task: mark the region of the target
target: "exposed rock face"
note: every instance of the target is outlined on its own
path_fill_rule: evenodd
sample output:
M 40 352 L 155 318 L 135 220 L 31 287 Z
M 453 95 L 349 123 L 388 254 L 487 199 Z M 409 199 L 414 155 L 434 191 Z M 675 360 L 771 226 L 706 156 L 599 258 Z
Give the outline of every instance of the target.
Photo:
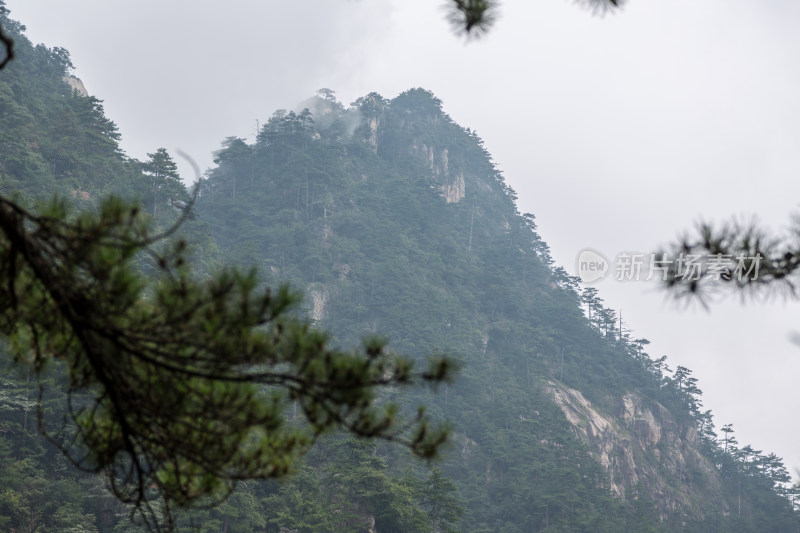
M 461 450 L 460 450 L 462 458 L 465 459 L 474 454 L 478 452 L 479 448 L 477 442 L 470 438 L 465 435 L 457 434 L 455 437 L 457 443 Z
M 324 286 L 318 285 L 309 289 L 309 297 L 311 301 L 311 309 L 310 311 L 311 319 L 315 321 L 321 321 L 325 316 L 325 309 L 330 297 L 328 290 Z
M 465 197 L 465 179 L 463 173 L 459 172 L 452 176 L 450 171 L 449 150 L 446 148 L 438 152 L 424 144 L 420 146 L 414 144 L 411 151 L 421 154 L 433 176 L 439 179 L 442 195 L 447 203 L 457 203 Z
M 71 196 L 74 198 L 82 200 L 91 200 L 91 195 L 88 191 L 84 191 L 80 189 L 71 189 L 70 192 Z
M 442 194 L 447 203 L 457 203 L 465 197 L 465 182 L 463 174 L 459 173 L 451 179 L 445 182 L 442 186 Z
M 359 122 L 363 119 L 367 130 L 365 140 L 373 152 L 377 152 L 379 141 L 379 135 L 381 126 L 385 117 L 385 102 L 377 93 L 372 93 L 364 98 L 360 109 L 361 115 Z
M 676 510 L 691 515 L 699 515 L 701 510 L 692 508 L 692 501 L 704 500 L 713 502 L 719 511 L 725 512 L 728 508 L 722 497 L 720 479 L 714 466 L 700 454 L 696 428 L 691 425 L 677 423 L 667 409 L 657 402 L 647 402 L 631 392 L 616 400 L 619 414 L 609 414 L 609 410 L 591 403 L 579 391 L 551 381 L 546 386 L 548 392 L 582 440 L 587 443 L 593 456 L 608 472 L 611 491 L 618 497 L 625 498 L 638 486 L 645 489 L 660 511 L 663 518 Z M 702 478 L 703 486 L 697 485 Z M 683 487 L 680 491 L 674 487 Z
M 334 271 L 338 272 L 340 281 L 345 281 L 350 273 L 350 265 L 343 263 L 334 263 L 332 267 Z
M 436 169 L 436 173 L 442 175 L 446 178 L 449 174 L 449 163 L 448 152 L 449 154 L 447 147 L 440 153 L 440 166 Z
M 368 143 L 374 152 L 377 152 L 378 144 L 378 129 L 381 122 L 379 117 L 372 117 L 367 120 L 369 135 L 367 139 Z
M 359 513 L 350 520 L 341 525 L 348 529 L 345 530 L 352 531 L 358 533 L 379 533 L 375 527 L 376 521 L 373 515 L 365 513 Z
M 66 76 L 62 78 L 73 90 L 78 92 L 81 96 L 86 97 L 90 96 L 81 80 L 79 78 L 72 76 Z

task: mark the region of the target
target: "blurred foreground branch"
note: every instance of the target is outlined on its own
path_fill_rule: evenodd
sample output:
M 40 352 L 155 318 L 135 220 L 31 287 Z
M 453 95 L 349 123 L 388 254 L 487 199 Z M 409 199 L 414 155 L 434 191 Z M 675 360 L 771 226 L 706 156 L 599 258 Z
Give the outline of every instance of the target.
M 448 0 L 447 11 L 447 17 L 456 33 L 465 35 L 469 37 L 479 37 L 489 31 L 496 22 L 499 16 L 501 0 Z M 626 0 L 576 0 L 576 2 L 596 14 L 617 10 L 624 5 Z
M 699 224 L 693 234 L 685 236 L 666 250 L 658 254 L 659 267 L 663 267 L 665 288 L 676 298 L 692 298 L 706 305 L 716 296 L 731 292 L 740 294 L 743 298 L 750 297 L 781 295 L 787 297 L 797 297 L 798 278 L 797 274 L 800 267 L 800 218 L 795 218 L 791 235 L 780 237 L 773 235 L 754 221 L 732 221 L 719 227 L 706 223 Z
M 237 480 L 281 477 L 321 433 L 338 426 L 356 435 L 399 442 L 425 458 L 433 455 L 448 433 L 445 427 L 431 427 L 421 410 L 412 421 L 400 421 L 394 404 L 378 405 L 377 390 L 391 386 L 441 382 L 451 376 L 452 365 L 445 359 L 434 360 L 426 370 L 414 372 L 412 361 L 385 353 L 382 342 L 368 341 L 364 353 L 338 351 L 328 347 L 326 334 L 289 315 L 298 298 L 286 288 L 259 290 L 254 272 L 243 274 L 229 269 L 203 281 L 194 278 L 186 265 L 185 241 L 163 242 L 164 234 L 152 234 L 147 220 L 135 206 L 111 197 L 94 212 L 75 212 L 64 202 L 54 201 L 37 215 L 0 196 L 0 332 L 9 337 L 15 359 L 40 370 L 55 361 L 62 363 L 68 375 L 68 410 L 60 426 L 42 427 L 43 431 L 78 467 L 105 474 L 115 496 L 135 507 L 151 527 L 172 527 L 169 506 L 216 502 L 228 495 Z M 147 252 L 156 274 L 146 277 L 140 274 L 141 251 Z M 294 401 L 302 409 L 302 420 L 288 420 L 287 409 Z

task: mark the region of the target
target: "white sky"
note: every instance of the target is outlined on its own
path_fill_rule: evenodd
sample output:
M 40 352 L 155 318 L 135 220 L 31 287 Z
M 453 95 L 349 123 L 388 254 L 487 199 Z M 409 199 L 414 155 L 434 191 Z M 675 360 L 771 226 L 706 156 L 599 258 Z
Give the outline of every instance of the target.
M 120 126 L 125 151 L 139 159 L 161 146 L 186 150 L 205 168 L 211 166 L 211 153 L 227 135 L 253 138 L 257 119 L 263 123 L 276 108 L 291 108 L 323 86 L 333 89 L 345 104 L 374 90 L 389 98 L 413 86 L 433 90 L 455 122 L 478 131 L 519 198 L 519 210 L 536 214 L 541 236 L 550 244 L 555 259 L 573 273 L 577 251 L 590 246 L 612 257 L 621 251 L 653 251 L 699 220 L 726 220 L 732 215 L 754 214 L 777 230 L 785 229 L 800 197 L 800 5 L 796 0 L 749 1 L 745 0 L 630 0 L 623 13 L 599 18 L 565 0 L 504 0 L 501 19 L 489 36 L 469 44 L 452 35 L 438 0 L 309 0 L 277 1 L 141 0 L 134 2 L 99 0 L 6 0 L 13 16 L 27 26 L 30 40 L 69 49 L 78 75 L 92 94 L 104 100 L 108 116 Z M 788 341 L 789 332 L 800 329 L 798 302 L 741 305 L 735 298 L 714 306 L 710 312 L 678 308 L 645 283 L 606 280 L 597 285 L 607 304 L 620 310 L 635 336 L 651 339 L 651 356 L 669 355 L 672 366 L 687 365 L 700 381 L 705 406 L 714 411 L 717 427 L 733 422 L 739 442 L 784 457 L 790 470 L 800 469 L 800 428 L 795 424 L 800 376 L 800 348 Z

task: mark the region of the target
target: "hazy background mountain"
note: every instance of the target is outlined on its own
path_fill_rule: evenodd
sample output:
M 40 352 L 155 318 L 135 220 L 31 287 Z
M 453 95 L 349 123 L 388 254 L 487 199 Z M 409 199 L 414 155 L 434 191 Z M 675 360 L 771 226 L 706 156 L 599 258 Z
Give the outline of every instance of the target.
M 748 498 L 788 474 L 777 465 L 774 480 L 757 480 L 756 471 L 771 476 L 749 450 L 735 464 L 728 432 L 716 438 L 695 377 L 685 367 L 670 370 L 646 354 L 648 341 L 619 330 L 618 315 L 555 263 L 536 227 L 535 216 L 518 212 L 514 194 L 494 165 L 480 138 L 444 114 L 441 101 L 425 89 L 412 89 L 389 101 L 372 92 L 347 109 L 327 89 L 305 103 L 316 113 L 276 111 L 252 146 L 237 138 L 227 138 L 215 158 L 218 164 L 201 183 L 197 217 L 209 225 L 227 262 L 261 265 L 270 284 L 286 279 L 305 289 L 308 314 L 348 346 L 367 334 L 387 335 L 392 349 L 420 356 L 434 349 L 453 354 L 465 363 L 462 377 L 443 394 L 423 400 L 455 423 L 454 448 L 441 468 L 455 481 L 466 508 L 464 531 L 536 531 L 555 525 L 573 530 L 644 531 L 648 528 L 694 531 L 795 527 L 785 499 L 749 499 L 747 520 L 741 520 L 739 483 L 746 483 Z M 778 525 L 770 523 L 769 514 L 788 520 Z

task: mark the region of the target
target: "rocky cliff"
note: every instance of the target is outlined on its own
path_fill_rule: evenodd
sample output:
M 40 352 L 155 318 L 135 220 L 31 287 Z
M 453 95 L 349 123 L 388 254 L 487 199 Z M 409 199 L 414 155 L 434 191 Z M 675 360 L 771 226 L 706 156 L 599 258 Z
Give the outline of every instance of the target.
M 722 481 L 715 465 L 702 453 L 695 423 L 678 423 L 666 407 L 655 401 L 646 401 L 636 394 L 628 393 L 615 398 L 609 398 L 608 404 L 613 410 L 589 402 L 580 391 L 565 386 L 555 381 L 548 381 L 546 388 L 549 394 L 574 429 L 576 435 L 588 445 L 593 458 L 601 464 L 607 473 L 610 487 L 616 497 L 623 499 L 637 497 L 643 492 L 651 500 L 657 503 L 660 518 L 665 519 L 676 512 L 691 514 L 703 512 L 695 503 L 703 500 L 705 509 L 715 507 L 723 514 L 729 513 L 729 506 L 722 496 Z

